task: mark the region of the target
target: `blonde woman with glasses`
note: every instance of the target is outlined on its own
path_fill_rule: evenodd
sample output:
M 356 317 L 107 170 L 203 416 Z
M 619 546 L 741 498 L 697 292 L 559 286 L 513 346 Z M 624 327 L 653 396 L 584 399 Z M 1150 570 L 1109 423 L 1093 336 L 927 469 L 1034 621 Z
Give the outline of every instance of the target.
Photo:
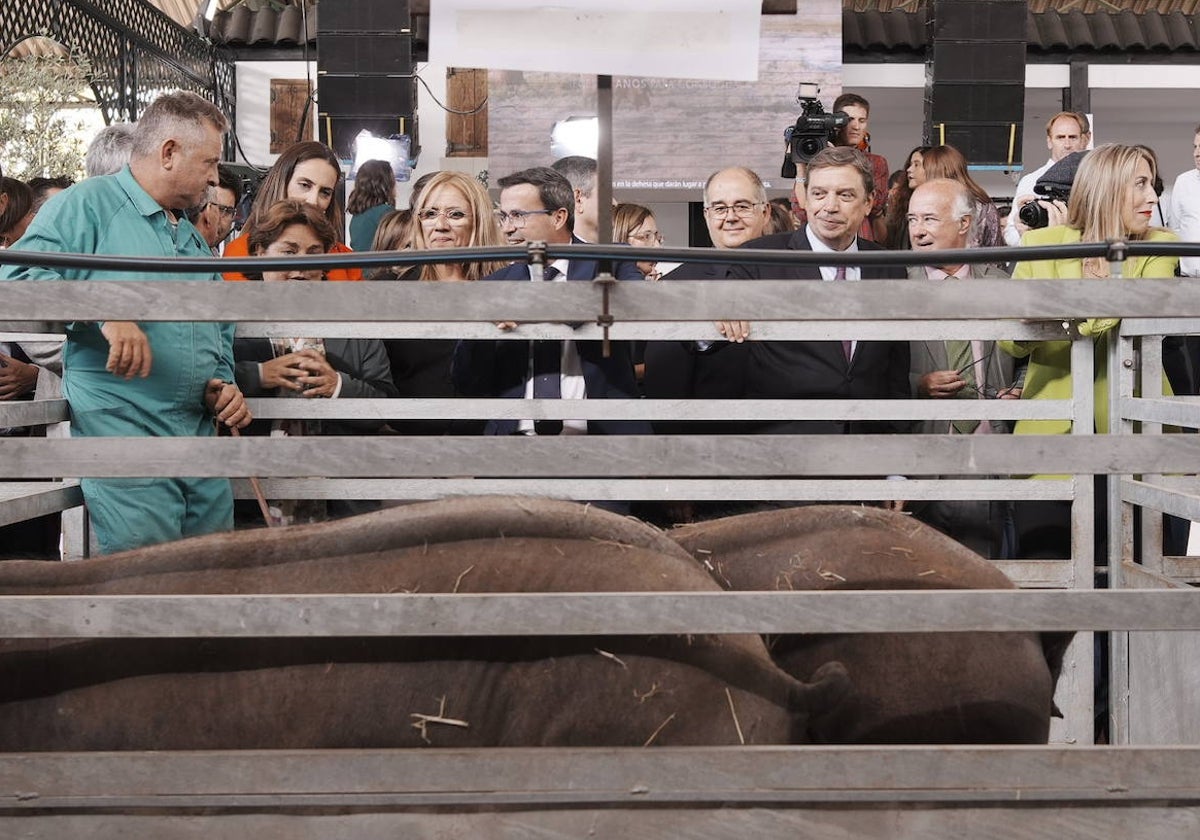
M 503 246 L 505 241 L 495 217 L 490 199 L 480 182 L 471 175 L 453 171 L 439 171 L 423 186 L 413 211 L 412 251 L 476 247 Z M 495 261 L 472 261 L 416 266 L 400 279 L 452 281 L 474 281 L 506 264 Z
M 413 251 L 502 246 L 506 244 L 494 215 L 491 201 L 480 182 L 471 175 L 452 171 L 438 171 L 422 185 L 413 208 L 408 250 Z M 452 358 L 457 341 L 453 339 L 386 339 L 385 343 L 395 384 L 401 397 L 444 398 L 457 395 L 451 379 Z M 507 264 L 495 261 L 467 261 L 412 266 L 397 272 L 399 280 L 441 281 L 446 282 L 475 281 Z M 390 421 L 390 427 L 401 433 L 411 435 L 480 434 L 483 428 L 483 421 L 422 418 Z

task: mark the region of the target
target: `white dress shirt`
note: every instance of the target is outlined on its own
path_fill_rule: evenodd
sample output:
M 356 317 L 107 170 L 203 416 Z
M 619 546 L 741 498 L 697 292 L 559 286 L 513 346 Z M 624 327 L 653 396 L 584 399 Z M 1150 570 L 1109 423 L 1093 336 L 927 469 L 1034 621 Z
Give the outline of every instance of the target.
M 1011 246 L 1016 246 L 1020 244 L 1021 233 L 1016 228 L 1019 210 L 1017 199 L 1024 195 L 1035 195 L 1034 187 L 1038 179 L 1056 162 L 1051 158 L 1041 167 L 1023 176 L 1018 183 L 1014 193 L 1014 199 L 1004 235 L 1006 243 Z
M 1177 176 L 1172 190 L 1169 215 L 1171 228 L 1183 240 L 1189 242 L 1200 242 L 1200 170 L 1192 169 Z M 1200 277 L 1200 258 L 1189 257 L 1180 259 L 1181 273 L 1185 276 Z
M 839 253 L 859 252 L 857 237 L 843 252 L 836 252 L 815 235 L 810 226 L 806 225 L 805 230 L 812 252 Z M 845 273 L 844 280 L 857 281 L 861 279 L 861 266 L 855 265 L 853 266 L 845 266 Z M 823 281 L 836 281 L 837 267 L 822 265 L 819 267 Z M 852 358 L 857 349 L 858 340 L 851 340 L 849 359 Z
M 560 394 L 562 399 L 586 399 L 586 386 L 579 355 L 573 340 L 563 340 L 560 364 Z M 587 421 L 578 419 L 564 419 L 562 435 L 587 434 Z M 567 282 L 569 263 L 568 259 L 559 259 L 550 264 L 560 273 L 550 282 Z M 531 360 L 525 388 L 525 399 L 533 399 L 534 380 Z M 518 431 L 527 434 L 534 434 L 534 422 L 530 419 L 522 419 L 518 425 Z M 530 281 L 534 280 L 530 269 Z

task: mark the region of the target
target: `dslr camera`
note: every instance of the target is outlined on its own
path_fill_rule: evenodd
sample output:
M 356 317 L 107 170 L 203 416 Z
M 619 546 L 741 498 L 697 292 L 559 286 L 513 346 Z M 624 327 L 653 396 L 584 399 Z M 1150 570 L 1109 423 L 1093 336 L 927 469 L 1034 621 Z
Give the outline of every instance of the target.
M 1036 182 L 1033 189 L 1040 199 L 1050 201 L 1060 200 L 1064 203 L 1068 201 L 1078 168 L 1082 160 L 1087 155 L 1087 150 L 1081 150 L 1067 155 L 1052 165 Z M 1032 229 L 1048 227 L 1049 221 L 1048 211 L 1035 201 L 1026 204 L 1019 210 L 1018 217 L 1023 224 Z
M 801 107 L 801 113 L 793 126 L 789 126 L 784 132 L 787 149 L 781 172 L 781 178 L 795 178 L 797 173 L 796 164 L 805 164 L 821 150 L 831 143 L 836 144 L 840 138 L 840 132 L 849 122 L 848 114 L 841 111 L 827 114 L 818 98 L 820 87 L 814 83 L 799 83 L 797 102 Z
M 1049 226 L 1049 212 L 1035 200 L 1027 203 L 1019 209 L 1018 215 L 1021 222 L 1031 229 L 1043 228 Z M 1069 199 L 1072 183 L 1065 184 L 1039 181 L 1034 185 L 1034 192 L 1042 199 L 1049 201 L 1058 200 L 1066 203 Z

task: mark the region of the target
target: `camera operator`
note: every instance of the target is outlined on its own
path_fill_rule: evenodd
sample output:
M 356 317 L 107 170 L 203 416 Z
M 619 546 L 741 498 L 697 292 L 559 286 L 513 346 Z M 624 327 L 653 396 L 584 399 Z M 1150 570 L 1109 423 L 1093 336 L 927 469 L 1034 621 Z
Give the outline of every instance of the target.
M 870 153 L 870 136 L 868 128 L 870 106 L 866 99 L 856 93 L 843 93 L 834 100 L 831 111 L 835 114 L 842 111 L 848 118 L 846 124 L 838 131 L 836 143 L 830 141 L 829 146 L 848 146 L 863 152 L 870 162 L 874 181 L 874 189 L 871 207 L 858 232 L 860 238 L 870 241 L 883 241 L 886 236 L 886 225 L 884 217 L 887 197 L 887 186 L 890 170 L 887 160 L 883 156 Z M 793 188 L 792 207 L 801 227 L 808 221 L 805 209 L 807 177 L 807 164 L 796 163 L 797 172 Z
M 1072 152 L 1086 149 L 1090 141 L 1090 126 L 1085 115 L 1070 111 L 1063 111 L 1052 116 L 1046 125 L 1047 141 L 1050 157 L 1044 165 L 1022 177 L 1016 188 L 1011 212 L 1008 218 L 1004 236 L 1007 243 L 1013 246 L 1020 244 L 1021 237 L 1031 228 L 1020 220 L 1020 209 L 1029 202 L 1038 201 L 1049 215 L 1049 227 L 1065 223 L 1067 208 L 1065 200 L 1051 201 L 1039 199 L 1034 190 L 1034 186 L 1050 167 Z

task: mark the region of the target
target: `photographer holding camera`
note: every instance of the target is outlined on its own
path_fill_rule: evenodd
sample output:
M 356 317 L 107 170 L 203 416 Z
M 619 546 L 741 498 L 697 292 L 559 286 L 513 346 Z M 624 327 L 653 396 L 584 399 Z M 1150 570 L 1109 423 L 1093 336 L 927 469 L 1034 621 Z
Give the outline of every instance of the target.
M 1026 232 L 1034 227 L 1022 219 L 1021 211 L 1024 206 L 1035 201 L 1048 216 L 1042 227 L 1065 223 L 1067 208 L 1065 196 L 1041 198 L 1035 193 L 1035 184 L 1056 163 L 1073 152 L 1086 149 L 1091 139 L 1089 122 L 1084 114 L 1070 111 L 1062 111 L 1051 117 L 1046 126 L 1047 142 L 1050 158 L 1043 166 L 1023 176 L 1016 187 L 1012 209 L 1007 221 L 1004 237 L 1008 245 L 1017 246 Z
M 1175 234 L 1151 224 L 1158 197 L 1155 189 L 1156 165 L 1152 152 L 1141 146 L 1106 144 L 1083 156 L 1071 188 L 1066 223 L 1028 232 L 1022 243 L 1027 246 L 1055 245 L 1112 240 L 1161 242 L 1177 240 Z M 1072 393 L 1070 340 L 1031 342 L 999 341 L 1001 348 L 1016 358 L 1030 358 L 1022 399 L 1068 399 Z M 1016 505 L 1022 559 L 1066 556 L 1057 552 L 1070 548 L 1069 503 L 1019 501 Z M 1101 257 L 1022 261 L 1015 265 L 1014 279 L 1109 279 L 1109 264 Z M 1097 338 L 1094 430 L 1102 434 L 1108 432 L 1107 361 L 1107 335 L 1119 322 L 1114 318 L 1095 318 L 1078 323 L 1079 333 Z M 1143 278 L 1173 278 L 1178 258 L 1154 256 L 1129 258 L 1123 265 L 1121 282 Z M 1015 426 L 1014 434 L 1065 434 L 1071 431 L 1070 419 L 1020 419 Z M 1172 393 L 1164 377 L 1164 393 Z
M 783 177 L 794 177 L 792 208 L 800 226 L 807 222 L 806 206 L 807 163 L 815 153 L 828 146 L 848 146 L 864 153 L 871 164 L 874 187 L 871 207 L 858 232 L 859 237 L 868 241 L 883 241 L 886 235 L 886 226 L 884 218 L 887 196 L 886 186 L 890 171 L 887 160 L 882 156 L 871 153 L 868 127 L 870 106 L 866 99 L 854 93 L 843 93 L 833 101 L 832 114 L 825 114 L 816 98 L 815 85 L 801 84 L 798 100 L 803 105 L 803 115 L 788 135 L 790 157 L 785 159 Z M 816 127 L 823 119 L 824 136 L 802 129 L 806 122 Z

